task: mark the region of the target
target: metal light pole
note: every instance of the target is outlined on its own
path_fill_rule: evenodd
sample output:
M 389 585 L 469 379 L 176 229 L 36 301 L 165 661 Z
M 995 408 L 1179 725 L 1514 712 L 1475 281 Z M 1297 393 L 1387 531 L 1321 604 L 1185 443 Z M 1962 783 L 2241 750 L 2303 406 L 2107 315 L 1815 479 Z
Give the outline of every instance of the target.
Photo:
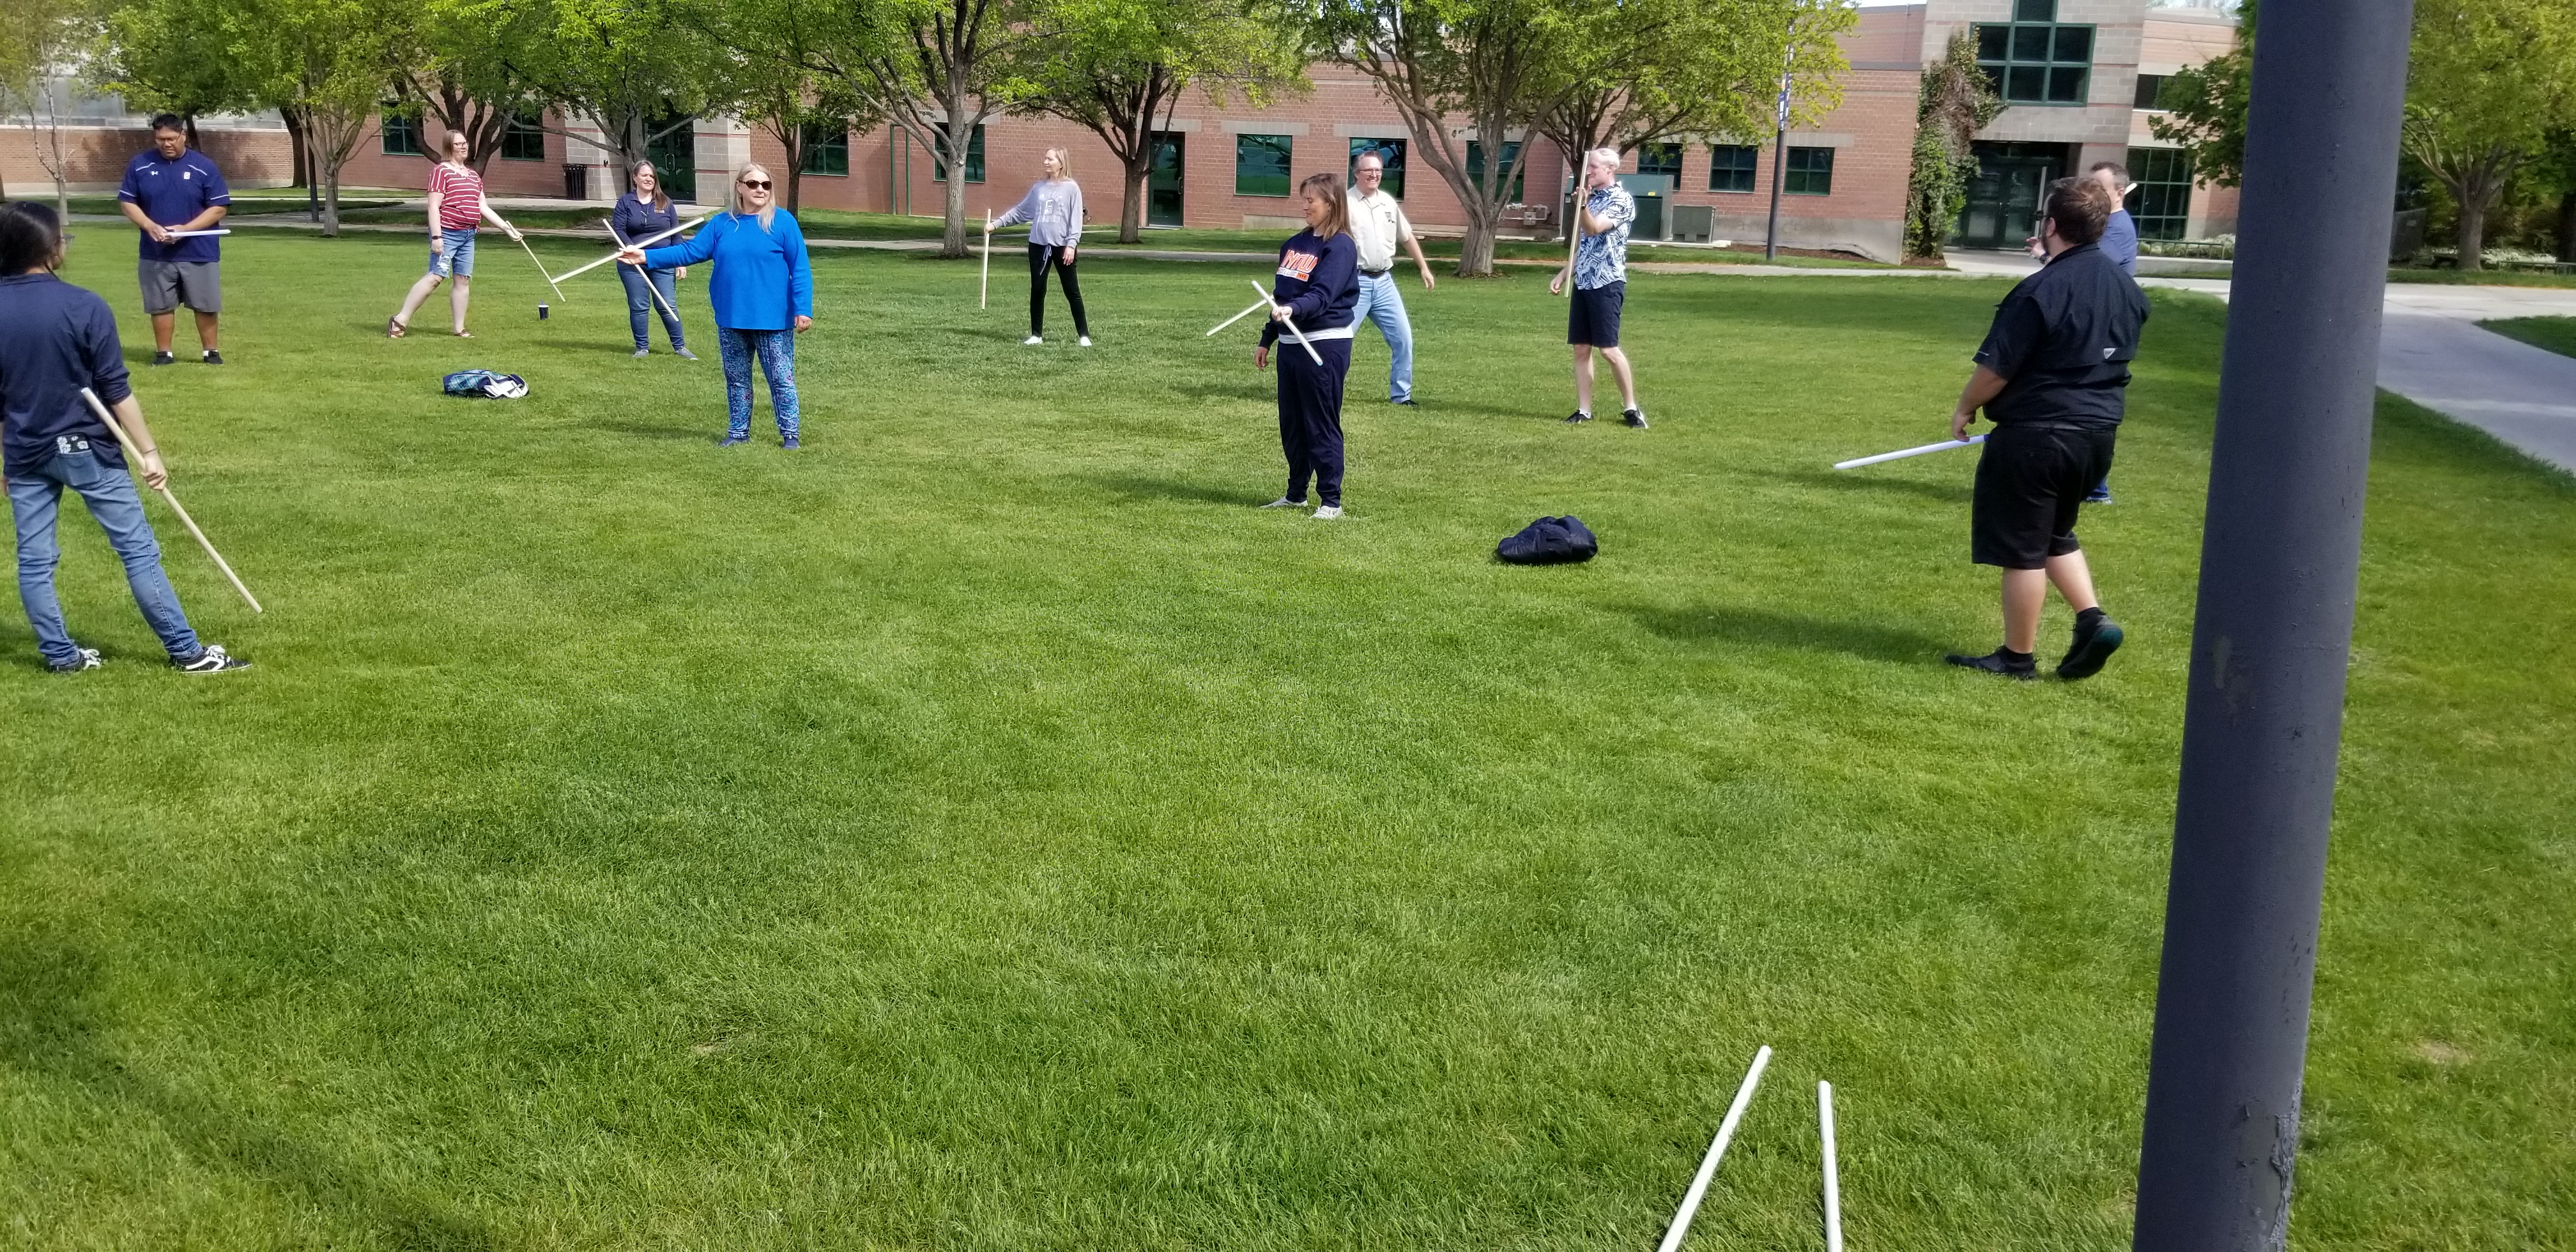
M 2362 514 L 2412 0 L 2268 0 L 2255 56 L 2240 222 L 2208 497 L 2171 872 L 2133 1235 L 2137 1252 L 2277 1252 L 2286 1239 L 2325 865 L 2355 598 Z

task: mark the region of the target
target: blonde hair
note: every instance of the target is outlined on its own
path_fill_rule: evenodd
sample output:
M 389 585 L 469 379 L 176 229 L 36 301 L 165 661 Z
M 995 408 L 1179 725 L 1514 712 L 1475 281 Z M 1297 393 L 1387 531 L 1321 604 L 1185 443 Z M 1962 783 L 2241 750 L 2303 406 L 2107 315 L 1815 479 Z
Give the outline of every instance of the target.
M 747 163 L 734 172 L 730 188 L 729 212 L 736 216 L 756 216 L 764 232 L 770 229 L 777 206 L 775 175 L 764 165 L 756 161 Z M 756 171 L 772 182 L 770 203 L 753 215 L 743 207 L 743 191 L 740 180 Z
M 1327 222 L 1321 226 L 1312 228 L 1320 239 L 1328 239 L 1335 235 L 1349 233 L 1349 226 L 1347 194 L 1341 178 L 1329 173 L 1318 173 L 1308 176 L 1300 185 L 1301 196 L 1323 199 L 1329 207 Z
M 1585 162 L 1587 166 L 1594 161 L 1604 162 L 1612 173 L 1616 174 L 1622 165 L 1624 158 L 1618 149 L 1604 146 L 1592 149 L 1585 153 Z
M 1057 177 L 1071 181 L 1073 174 L 1069 151 L 1066 147 L 1058 146 L 1046 149 L 1043 155 L 1054 157 L 1057 161 Z

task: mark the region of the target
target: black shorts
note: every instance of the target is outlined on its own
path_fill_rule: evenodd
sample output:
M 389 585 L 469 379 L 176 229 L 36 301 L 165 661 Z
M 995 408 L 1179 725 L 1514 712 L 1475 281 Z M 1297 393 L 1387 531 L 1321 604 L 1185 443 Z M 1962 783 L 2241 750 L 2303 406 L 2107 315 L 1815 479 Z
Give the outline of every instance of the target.
M 1570 304 L 1568 344 L 1607 348 L 1619 346 L 1619 334 L 1625 282 L 1615 282 L 1598 288 L 1573 290 Z
M 1995 429 L 1987 438 L 1976 473 L 1972 512 L 1972 558 L 1975 563 L 2023 570 L 2044 568 L 2047 558 L 2081 550 L 2074 532 L 2080 502 L 2111 469 L 2117 427 L 2084 428 L 2006 424 Z

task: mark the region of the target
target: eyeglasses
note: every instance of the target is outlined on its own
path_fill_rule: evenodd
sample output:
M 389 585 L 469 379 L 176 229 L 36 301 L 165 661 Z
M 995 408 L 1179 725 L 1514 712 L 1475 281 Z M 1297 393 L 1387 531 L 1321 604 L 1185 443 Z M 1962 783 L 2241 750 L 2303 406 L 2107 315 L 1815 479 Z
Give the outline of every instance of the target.
M 770 181 L 762 180 L 744 179 L 739 181 L 742 187 L 757 190 L 770 190 L 773 185 Z

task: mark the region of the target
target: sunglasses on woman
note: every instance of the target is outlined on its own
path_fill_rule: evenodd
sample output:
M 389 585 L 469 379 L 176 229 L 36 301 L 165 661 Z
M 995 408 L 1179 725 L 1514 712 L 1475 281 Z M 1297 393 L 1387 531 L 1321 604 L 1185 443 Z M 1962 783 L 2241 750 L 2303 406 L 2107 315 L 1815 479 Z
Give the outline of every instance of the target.
M 773 184 L 766 180 L 740 179 L 740 185 L 746 188 L 765 191 L 771 189 Z

